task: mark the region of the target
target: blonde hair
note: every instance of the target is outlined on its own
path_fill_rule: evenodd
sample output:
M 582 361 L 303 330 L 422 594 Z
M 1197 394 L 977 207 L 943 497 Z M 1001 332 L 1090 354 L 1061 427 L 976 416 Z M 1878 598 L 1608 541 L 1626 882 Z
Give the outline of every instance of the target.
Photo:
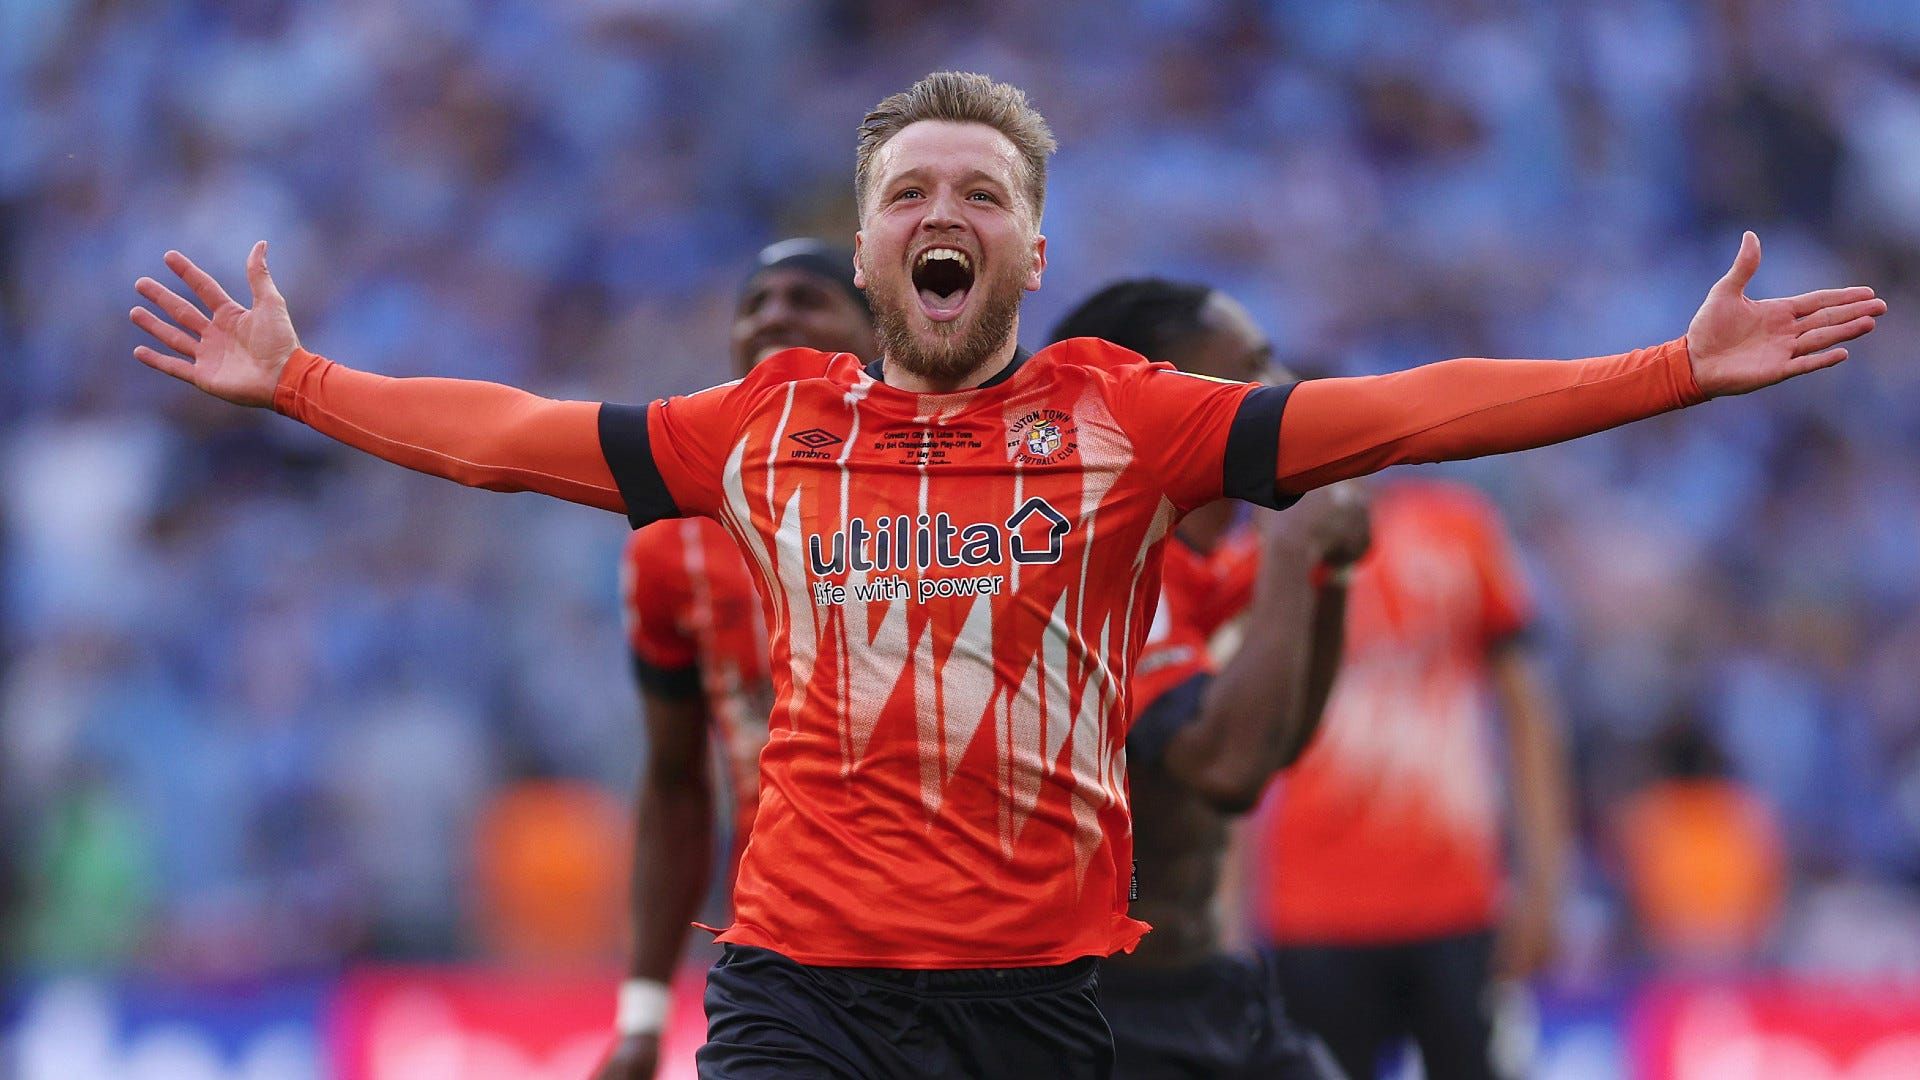
M 1013 143 L 1022 161 L 1022 190 L 1038 220 L 1044 207 L 1047 159 L 1057 146 L 1046 120 L 1029 104 L 1024 91 L 981 74 L 949 71 L 929 74 L 904 91 L 888 96 L 869 112 L 860 126 L 855 175 L 857 207 L 864 218 L 873 162 L 881 147 L 912 123 L 928 120 L 981 123 L 997 130 Z

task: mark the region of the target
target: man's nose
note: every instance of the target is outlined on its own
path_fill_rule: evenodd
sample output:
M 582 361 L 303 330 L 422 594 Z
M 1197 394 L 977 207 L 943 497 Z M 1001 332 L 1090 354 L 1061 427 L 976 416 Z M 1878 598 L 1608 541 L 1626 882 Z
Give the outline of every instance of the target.
M 765 301 L 755 314 L 756 328 L 766 328 L 788 324 L 795 314 L 794 306 L 783 298 L 776 297 Z
M 963 226 L 964 222 L 960 207 L 960 198 L 956 192 L 948 190 L 934 193 L 929 199 L 929 204 L 920 224 L 923 229 L 936 230 L 954 229 Z

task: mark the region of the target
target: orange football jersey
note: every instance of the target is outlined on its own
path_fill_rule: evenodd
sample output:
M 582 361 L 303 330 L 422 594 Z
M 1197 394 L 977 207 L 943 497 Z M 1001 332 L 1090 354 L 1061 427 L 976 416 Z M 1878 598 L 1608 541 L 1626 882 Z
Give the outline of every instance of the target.
M 1490 743 L 1487 662 L 1491 650 L 1526 627 L 1531 608 L 1516 559 L 1493 507 L 1475 491 L 1449 483 L 1417 481 L 1382 485 L 1372 505 L 1372 545 L 1349 586 L 1346 649 L 1318 739 L 1269 793 L 1259 829 L 1261 853 L 1254 878 L 1256 916 L 1272 941 L 1334 944 L 1396 941 L 1485 927 L 1494 919 L 1501 875 L 1500 822 L 1502 788 Z
M 670 697 L 701 696 L 706 703 L 717 766 L 729 796 L 733 859 L 737 862 L 753 819 L 758 792 L 758 756 L 765 743 L 772 696 L 768 642 L 758 595 L 744 560 L 728 532 L 708 518 L 663 521 L 633 532 L 620 562 L 623 609 L 636 679 L 652 693 Z
M 721 939 L 770 948 L 805 963 L 974 968 L 1047 964 L 1129 948 L 1147 927 L 1125 916 L 1131 861 L 1123 750 L 1133 664 L 1155 613 L 1161 547 L 1182 512 L 1227 493 L 1271 503 L 1279 418 L 1288 391 L 1191 377 L 1100 341 L 1062 342 L 1015 364 L 988 385 L 954 394 L 919 395 L 884 384 L 852 358 L 795 349 L 768 359 L 741 381 L 640 409 L 606 406 L 600 420 L 609 460 L 635 521 L 678 512 L 714 516 L 743 549 L 766 606 L 775 693 L 756 819 L 735 883 L 735 921 Z M 1237 470 L 1228 443 L 1245 447 L 1246 467 Z

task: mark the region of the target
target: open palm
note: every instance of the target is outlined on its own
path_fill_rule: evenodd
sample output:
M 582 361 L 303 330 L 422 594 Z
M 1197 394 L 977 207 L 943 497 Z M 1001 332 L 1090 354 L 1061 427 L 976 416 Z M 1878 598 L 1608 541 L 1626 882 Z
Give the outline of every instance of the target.
M 147 308 L 137 307 L 130 312 L 132 322 L 178 356 L 140 345 L 133 351 L 137 360 L 224 400 L 247 406 L 270 406 L 283 367 L 298 344 L 285 301 L 273 283 L 266 267 L 266 241 L 255 244 L 246 263 L 253 305 L 245 308 L 228 295 L 216 280 L 176 250 L 167 253 L 164 260 L 208 310 L 202 309 L 152 278 L 141 277 L 135 289 L 173 320 L 169 323 Z
M 1746 232 L 1732 268 L 1715 284 L 1688 327 L 1687 342 L 1697 384 L 1708 397 L 1746 393 L 1810 371 L 1837 364 L 1848 357 L 1842 344 L 1869 333 L 1888 306 L 1864 286 L 1815 291 L 1788 298 L 1753 300 L 1743 293 L 1761 262 L 1760 244 L 1755 233 Z

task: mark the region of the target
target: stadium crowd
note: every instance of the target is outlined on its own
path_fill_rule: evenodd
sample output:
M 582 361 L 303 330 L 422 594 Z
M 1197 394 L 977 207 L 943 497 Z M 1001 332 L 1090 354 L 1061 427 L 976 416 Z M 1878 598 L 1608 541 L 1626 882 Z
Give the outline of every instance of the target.
M 1025 88 L 1062 138 L 1050 185 L 1048 286 L 1026 304 L 1029 346 L 1074 302 L 1114 277 L 1151 272 L 1212 282 L 1248 302 L 1292 365 L 1330 374 L 1386 371 L 1453 355 L 1584 355 L 1675 337 L 1748 226 L 1768 245 L 1757 293 L 1786 294 L 1822 281 L 1871 282 L 1899 313 L 1920 301 L 1920 10 L 1915 0 L 1548 3 L 1224 4 L 1136 0 L 1127 19 L 1075 4 L 650 2 L 158 3 L 10 0 L 0 61 L 0 536 L 0 863 L 9 951 L 28 965 L 240 974 L 325 966 L 346 955 L 444 959 L 496 948 L 479 878 L 554 869 L 494 852 L 503 800 L 552 778 L 593 784 L 618 805 L 643 753 L 618 619 L 619 519 L 580 508 L 461 490 L 360 457 L 286 421 L 170 390 L 129 360 L 128 283 L 175 246 L 233 280 L 250 241 L 265 236 L 309 346 L 372 371 L 496 378 L 556 396 L 636 401 L 721 379 L 732 289 L 759 244 L 796 233 L 850 234 L 853 127 L 869 104 L 935 67 L 982 69 Z M 1777 392 L 1525 455 L 1449 469 L 1489 490 L 1512 519 L 1537 587 L 1577 757 L 1583 847 L 1563 975 L 1594 980 L 1633 965 L 1732 965 L 1920 975 L 1920 373 L 1920 335 L 1896 317 L 1847 365 Z M 1676 933 L 1648 832 L 1752 848 L 1717 860 L 1743 884 L 1752 931 L 1723 939 Z M 1649 796 L 1683 783 L 1736 792 L 1751 828 L 1668 828 L 1688 804 Z M 619 857 L 620 845 L 581 844 L 579 858 Z

